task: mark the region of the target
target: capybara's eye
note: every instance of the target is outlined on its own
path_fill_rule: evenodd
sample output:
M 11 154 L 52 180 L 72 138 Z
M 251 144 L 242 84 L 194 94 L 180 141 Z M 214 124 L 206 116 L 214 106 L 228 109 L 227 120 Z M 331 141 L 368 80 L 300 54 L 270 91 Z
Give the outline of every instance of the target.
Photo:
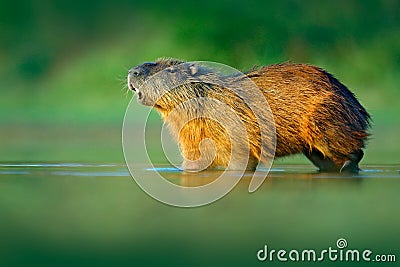
M 176 71 L 176 69 L 172 67 L 167 67 L 169 68 L 164 69 L 170 73 L 175 73 Z

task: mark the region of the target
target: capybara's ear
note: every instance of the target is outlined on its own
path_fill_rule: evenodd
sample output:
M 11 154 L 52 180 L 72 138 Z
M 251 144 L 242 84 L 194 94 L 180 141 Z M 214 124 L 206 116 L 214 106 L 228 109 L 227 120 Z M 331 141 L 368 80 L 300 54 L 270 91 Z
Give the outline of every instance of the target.
M 189 66 L 189 67 L 191 75 L 195 75 L 198 71 L 198 68 L 194 63 Z

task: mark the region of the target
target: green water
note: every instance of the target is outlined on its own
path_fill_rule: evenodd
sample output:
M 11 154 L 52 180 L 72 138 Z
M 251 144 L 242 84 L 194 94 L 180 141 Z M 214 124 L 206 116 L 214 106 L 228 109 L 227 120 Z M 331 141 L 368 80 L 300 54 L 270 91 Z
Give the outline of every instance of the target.
M 125 165 L 116 164 L 46 163 L 1 163 L 0 168 L 0 237 L 0 266 L 121 266 L 253 266 L 274 265 L 280 262 L 258 262 L 256 252 L 265 245 L 274 249 L 322 249 L 336 246 L 336 240 L 343 238 L 347 239 L 349 249 L 370 249 L 375 254 L 394 254 L 400 261 L 400 214 L 398 206 L 400 199 L 400 166 L 363 166 L 363 171 L 358 175 L 349 176 L 320 174 L 310 165 L 275 165 L 263 185 L 253 194 L 247 192 L 249 179 L 245 177 L 228 195 L 212 204 L 197 208 L 176 208 L 158 202 L 142 191 L 131 177 Z M 188 176 L 176 170 L 157 166 L 161 168 L 140 170 L 137 174 L 157 171 L 174 183 L 195 186 L 207 182 L 210 177 L 205 173 Z M 326 261 L 313 263 L 318 266 L 337 265 L 349 266 L 355 263 Z M 283 261 L 281 265 L 294 265 Z M 390 262 L 383 266 L 391 266 Z

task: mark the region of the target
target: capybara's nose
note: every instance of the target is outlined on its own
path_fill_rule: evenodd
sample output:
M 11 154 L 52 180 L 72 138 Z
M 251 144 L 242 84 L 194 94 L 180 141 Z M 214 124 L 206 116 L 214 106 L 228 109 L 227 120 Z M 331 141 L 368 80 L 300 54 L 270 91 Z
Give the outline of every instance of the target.
M 140 72 L 137 68 L 133 68 L 128 71 L 128 75 L 135 76 L 137 76 L 141 73 Z

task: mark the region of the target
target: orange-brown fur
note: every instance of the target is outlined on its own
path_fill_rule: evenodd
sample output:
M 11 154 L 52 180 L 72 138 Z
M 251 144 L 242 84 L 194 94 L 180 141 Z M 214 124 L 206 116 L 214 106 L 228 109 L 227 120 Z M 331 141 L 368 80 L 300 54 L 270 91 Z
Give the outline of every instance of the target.
M 358 171 L 358 163 L 362 157 L 369 124 L 369 115 L 349 90 L 330 74 L 320 68 L 311 65 L 283 63 L 269 66 L 247 72 L 246 76 L 252 80 L 260 89 L 268 102 L 273 115 L 276 131 L 276 147 L 275 156 L 280 157 L 292 154 L 303 153 L 322 171 Z M 194 83 L 182 86 L 167 92 L 159 99 L 155 96 L 156 92 L 148 89 L 140 91 L 140 84 L 159 71 L 184 63 L 178 60 L 162 59 L 152 63 L 145 63 L 131 70 L 128 77 L 131 89 L 138 90 L 139 101 L 146 105 L 153 105 L 169 123 L 171 131 L 180 145 L 182 154 L 185 159 L 182 168 L 187 169 L 196 169 L 204 167 L 192 162 L 204 156 L 205 162 L 211 161 L 210 167 L 226 167 L 231 159 L 231 146 L 233 142 L 246 146 L 247 141 L 250 149 L 248 169 L 253 169 L 261 158 L 261 137 L 257 119 L 253 112 L 240 97 L 231 91 L 212 84 Z M 180 112 L 171 113 L 179 104 L 190 99 L 196 99 L 200 97 L 206 97 L 216 99 L 225 103 L 234 110 L 243 122 L 249 138 L 244 141 L 243 136 L 230 136 L 221 124 L 212 119 L 198 118 L 188 122 L 184 125 L 181 123 L 195 113 L 204 114 L 215 113 L 219 111 L 207 108 L 192 101 L 192 106 L 183 106 Z M 200 141 L 206 138 L 214 140 L 216 156 L 213 160 L 214 145 L 205 142 L 200 147 Z M 200 71 L 193 75 L 203 75 Z M 149 100 L 145 98 L 153 98 L 153 103 Z M 140 74 L 134 76 L 133 71 Z M 235 82 L 235 78 L 227 78 Z M 267 149 L 266 153 L 274 153 Z M 236 157 L 244 156 L 239 153 Z

